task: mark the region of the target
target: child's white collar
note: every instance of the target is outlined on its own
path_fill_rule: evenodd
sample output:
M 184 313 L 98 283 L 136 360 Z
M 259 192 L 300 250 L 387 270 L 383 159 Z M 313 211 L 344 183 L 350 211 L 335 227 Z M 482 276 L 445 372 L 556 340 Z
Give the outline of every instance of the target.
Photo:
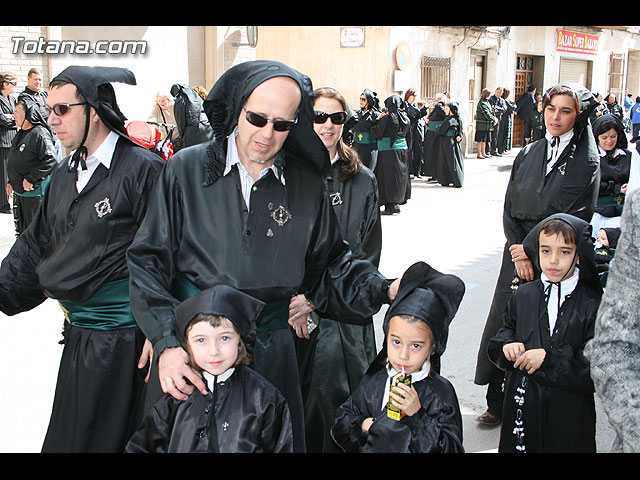
M 221 375 L 215 376 L 206 371 L 202 373 L 204 377 L 210 390 L 213 392 L 215 386 L 216 378 L 218 383 L 225 381 L 232 375 L 236 368 L 230 368 Z

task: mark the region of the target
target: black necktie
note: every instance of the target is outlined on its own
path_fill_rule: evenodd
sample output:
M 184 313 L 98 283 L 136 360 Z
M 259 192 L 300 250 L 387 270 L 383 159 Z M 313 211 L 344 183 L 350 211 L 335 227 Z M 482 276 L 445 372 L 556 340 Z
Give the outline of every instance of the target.
M 551 161 L 557 154 L 557 149 L 559 145 L 559 137 L 555 136 L 551 139 L 550 143 L 551 149 L 551 154 L 548 159 L 547 162 Z

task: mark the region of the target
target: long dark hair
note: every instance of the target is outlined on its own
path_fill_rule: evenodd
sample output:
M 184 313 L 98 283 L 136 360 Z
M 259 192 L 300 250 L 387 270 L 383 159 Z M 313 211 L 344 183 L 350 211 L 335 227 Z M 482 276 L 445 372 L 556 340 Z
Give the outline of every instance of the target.
M 345 181 L 356 175 L 360 170 L 362 163 L 356 150 L 346 144 L 342 135 L 337 145 L 337 151 L 339 156 L 342 160 L 340 167 L 341 177 L 341 181 Z M 331 87 L 321 87 L 314 90 L 314 101 L 321 97 L 332 98 L 338 101 L 341 105 L 344 111 L 351 112 L 344 97 L 339 91 Z

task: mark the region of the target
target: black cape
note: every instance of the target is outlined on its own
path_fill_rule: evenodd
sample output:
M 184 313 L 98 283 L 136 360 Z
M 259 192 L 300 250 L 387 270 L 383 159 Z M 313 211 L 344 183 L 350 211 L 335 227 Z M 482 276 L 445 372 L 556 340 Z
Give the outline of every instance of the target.
M 545 138 L 526 145 L 515 158 L 505 196 L 503 215 L 503 226 L 506 239 L 500 271 L 492 303 L 480 344 L 474 382 L 481 385 L 492 381 L 501 382 L 502 373 L 495 367 L 486 354 L 488 341 L 495 335 L 501 324 L 502 313 L 512 292 L 512 286 L 516 287 L 519 283 L 509 249 L 511 245 L 520 244 L 529 232 L 536 224 L 550 215 L 561 212 L 570 214 L 590 222 L 596 206 L 600 179 L 599 158 L 594 137 L 589 126 L 589 116 L 598 103 L 591 93 L 583 87 L 570 84 L 581 101 L 581 109 L 574 126 L 574 135 L 550 173 L 546 175 L 547 161 L 547 142 Z
M 322 313 L 314 312 L 313 317 L 318 323 L 318 327 L 311 335 L 311 340 L 298 340 L 298 354 L 301 362 L 307 443 L 307 452 L 334 452 L 339 450 L 329 433 L 337 407 L 344 402 L 355 389 L 376 355 L 376 344 L 373 320 L 370 316 L 364 324 L 348 323 L 325 317 Z M 342 237 L 347 240 L 355 258 L 370 260 L 377 267 L 381 256 L 382 235 L 377 195 L 377 186 L 374 174 L 364 166 L 353 177 L 342 179 L 340 158 L 333 166 L 327 181 L 334 211 L 337 215 Z
M 287 322 L 288 303 L 293 295 L 303 293 L 319 310 L 341 319 L 360 322 L 376 313 L 387 300 L 389 283 L 370 262 L 355 259 L 342 238 L 323 177 L 330 169 L 327 150 L 313 128 L 313 89 L 309 78 L 277 62 L 257 61 L 243 63 L 225 73 L 211 91 L 205 104 L 215 135 L 214 141 L 181 150 L 167 163 L 155 192 L 153 202 L 142 226 L 128 252 L 128 264 L 131 275 L 132 309 L 139 325 L 154 345 L 154 353 L 159 354 L 164 348 L 178 346 L 173 309 L 185 294 L 176 289 L 176 283 L 189 286 L 187 296 L 205 288 L 224 283 L 257 298 L 279 312 L 269 325 L 259 324 L 255 358 L 255 367 L 282 391 L 291 409 L 296 439 L 303 433 L 297 426 L 302 414 L 293 336 Z M 225 175 L 227 136 L 232 132 L 245 101 L 256 86 L 273 76 L 287 75 L 299 83 L 303 97 L 298 113 L 298 123 L 290 132 L 275 162 L 285 184 L 270 170 L 254 185 L 249 210 L 242 196 L 237 168 Z M 282 368 L 274 367 L 276 361 L 282 361 Z
M 402 204 L 408 197 L 410 190 L 408 162 L 408 148 L 383 150 L 378 148 L 376 171 L 379 193 L 379 205 L 396 204 Z M 393 103 L 393 99 L 401 98 L 396 95 L 386 99 L 385 104 L 389 110 L 389 114 L 379 117 L 372 127 L 372 133 L 378 140 L 387 139 L 392 146 L 397 138 L 405 138 L 409 135 L 410 123 L 409 119 L 399 105 Z
M 180 402 L 167 393 L 156 403 L 153 409 L 130 439 L 124 451 L 128 453 L 290 453 L 294 450 L 289 410 L 281 393 L 261 376 L 249 368 L 239 366 L 226 381 L 217 383 L 213 393 L 208 389 L 207 396 L 197 393 Z
M 386 407 L 381 406 L 388 373 L 384 367 L 373 372 L 368 372 L 357 389 L 347 401 L 337 409 L 335 422 L 331 431 L 334 439 L 345 452 L 376 453 L 463 453 L 462 419 L 455 390 L 449 380 L 432 371 L 427 377 L 413 384 L 417 392 L 422 406 L 420 410 L 412 416 L 405 416 L 399 421 L 386 416 Z M 375 419 L 367 435 L 361 430 L 362 422 L 370 416 Z
M 439 154 L 435 160 L 435 176 L 442 187 L 451 185 L 457 188 L 463 187 L 464 179 L 464 156 L 460 144 L 456 137 L 463 135 L 463 128 L 459 117 L 455 116 L 448 116 L 442 123 L 435 132 L 438 136 Z
M 504 390 L 505 394 L 499 452 L 516 452 L 523 448 L 529 453 L 554 452 L 595 452 L 595 411 L 594 388 L 590 375 L 589 362 L 584 355 L 584 346 L 593 336 L 596 317 L 602 293 L 596 270 L 590 224 L 571 216 L 560 214 L 549 217 L 562 219 L 571 225 L 576 233 L 580 263 L 578 284 L 561 306 L 552 336 L 549 326 L 545 285 L 539 280 L 521 285 L 511 298 L 503 315 L 503 325 L 489 343 L 488 354 L 497 367 L 506 372 Z M 507 361 L 502 351 L 504 344 L 521 341 L 527 349 L 545 348 L 546 355 L 541 367 L 532 374 L 513 368 L 512 363 Z M 534 228 L 525 240 L 525 248 L 534 265 L 538 265 L 537 256 L 539 230 L 543 221 Z

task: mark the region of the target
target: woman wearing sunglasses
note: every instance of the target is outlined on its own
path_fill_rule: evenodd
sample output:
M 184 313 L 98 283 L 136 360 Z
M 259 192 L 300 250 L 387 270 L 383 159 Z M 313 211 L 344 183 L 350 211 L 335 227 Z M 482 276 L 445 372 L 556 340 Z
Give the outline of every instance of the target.
M 297 343 L 303 359 L 301 375 L 309 383 L 304 399 L 305 407 L 305 429 L 308 452 L 318 453 L 337 452 L 341 451 L 333 441 L 329 430 L 334 421 L 335 410 L 351 395 L 376 354 L 376 347 L 372 317 L 367 317 L 357 324 L 340 322 L 312 312 L 312 319 L 317 326 L 311 334 L 309 341 L 302 340 Z M 340 92 L 330 87 L 324 87 L 314 90 L 314 129 L 328 150 L 332 166 L 326 181 L 333 209 L 337 216 L 341 235 L 350 245 L 354 258 L 370 260 L 377 268 L 381 251 L 381 230 L 376 178 L 372 171 L 362 164 L 356 151 L 344 142 L 345 125 L 351 113 L 345 99 Z
M 410 187 L 408 165 L 408 152 L 407 137 L 410 126 L 410 121 L 404 110 L 403 101 L 399 95 L 391 95 L 384 102 L 386 108 L 372 127 L 372 134 L 378 139 L 378 160 L 376 168 L 376 173 L 379 189 L 380 205 L 386 206 L 382 214 L 389 215 L 400 213 L 399 205 L 405 203 L 410 196 Z

